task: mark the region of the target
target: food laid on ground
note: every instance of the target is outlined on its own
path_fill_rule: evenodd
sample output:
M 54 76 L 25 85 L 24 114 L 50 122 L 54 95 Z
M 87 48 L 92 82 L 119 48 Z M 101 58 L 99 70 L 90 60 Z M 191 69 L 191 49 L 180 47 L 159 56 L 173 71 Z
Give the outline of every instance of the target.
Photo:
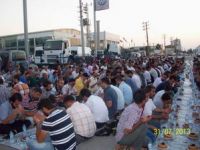
M 188 136 L 189 139 L 196 140 L 199 138 L 197 134 L 193 132 L 191 132 Z
M 198 149 L 197 145 L 193 144 L 191 144 L 188 146 L 188 150 L 198 150 Z
M 158 149 L 161 150 L 167 150 L 168 146 L 166 143 L 162 142 L 163 143 L 158 144 Z

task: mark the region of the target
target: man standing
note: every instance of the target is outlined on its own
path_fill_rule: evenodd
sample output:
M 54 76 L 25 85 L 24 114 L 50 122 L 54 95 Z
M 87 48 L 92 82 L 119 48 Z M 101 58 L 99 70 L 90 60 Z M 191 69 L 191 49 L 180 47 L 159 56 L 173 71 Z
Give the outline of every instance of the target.
M 44 142 L 48 134 L 49 134 L 50 138 L 55 149 L 60 150 L 75 150 L 76 148 L 76 142 L 75 135 L 72 122 L 71 121 L 70 116 L 65 112 L 67 111 L 57 108 L 55 108 L 52 102 L 48 99 L 43 99 L 39 102 L 38 106 L 38 110 L 39 108 L 46 116 L 46 117 L 38 113 L 33 117 L 34 120 L 36 124 L 36 137 L 38 142 L 40 143 Z

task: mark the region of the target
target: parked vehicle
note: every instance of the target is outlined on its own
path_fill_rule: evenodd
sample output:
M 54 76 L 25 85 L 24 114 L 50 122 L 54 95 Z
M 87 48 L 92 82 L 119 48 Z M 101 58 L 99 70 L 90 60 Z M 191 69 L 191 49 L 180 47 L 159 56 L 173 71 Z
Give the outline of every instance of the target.
M 120 49 L 119 45 L 113 43 L 112 42 L 109 46 L 108 52 L 113 54 L 120 55 L 121 55 L 121 47 Z
M 73 47 L 69 47 L 67 50 L 67 52 L 69 55 L 78 56 L 83 56 L 82 49 L 82 47 L 78 46 L 71 46 Z M 85 47 L 85 56 L 91 56 L 91 50 L 92 52 L 91 48 L 87 47 Z
M 43 47 L 36 47 L 34 53 L 34 63 L 37 64 L 45 64 L 46 63 L 44 57 L 44 52 Z
M 68 50 L 67 50 L 70 46 L 70 41 L 68 40 L 47 40 L 45 43 L 43 48 L 44 52 L 43 56 L 44 62 L 44 63 L 49 64 L 53 64 L 60 63 L 62 64 L 67 62 L 69 54 L 68 55 Z
M 14 66 L 18 64 L 25 68 L 26 69 L 28 68 L 28 64 L 26 55 L 25 51 L 21 50 L 4 50 L 0 51 L 1 66 L 1 70 L 7 71 L 10 63 L 13 67 Z

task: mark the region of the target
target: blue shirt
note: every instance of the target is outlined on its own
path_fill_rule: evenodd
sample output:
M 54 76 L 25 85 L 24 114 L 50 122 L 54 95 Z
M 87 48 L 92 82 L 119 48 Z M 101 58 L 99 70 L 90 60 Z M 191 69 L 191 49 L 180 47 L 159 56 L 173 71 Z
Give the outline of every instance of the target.
M 123 81 L 122 81 L 119 86 L 119 88 L 122 92 L 124 97 L 125 103 L 128 105 L 132 103 L 133 99 L 133 93 L 131 87 Z
M 28 82 L 24 75 L 20 76 L 19 82 L 20 81 L 27 84 Z
M 133 82 L 131 78 L 128 78 L 124 81 L 131 87 L 133 95 L 134 95 L 134 94 L 138 89 L 137 84 L 136 86 L 135 82 Z
M 109 117 L 111 119 L 112 119 L 116 113 L 117 111 L 117 98 L 118 100 L 117 94 L 113 88 L 110 87 L 112 86 L 108 86 L 105 90 L 104 88 L 104 99 L 107 103 L 107 101 L 112 101 L 112 105 L 109 109 L 108 107 Z
M 6 101 L 0 105 L 0 123 L 4 120 L 11 114 L 12 114 L 13 110 L 11 104 L 10 105 L 9 101 Z M 11 123 L 13 123 L 14 120 L 10 122 Z
M 112 87 L 115 91 L 118 97 L 117 104 L 117 110 L 121 110 L 124 109 L 125 103 L 124 97 L 122 92 L 118 87 L 111 85 L 111 89 Z

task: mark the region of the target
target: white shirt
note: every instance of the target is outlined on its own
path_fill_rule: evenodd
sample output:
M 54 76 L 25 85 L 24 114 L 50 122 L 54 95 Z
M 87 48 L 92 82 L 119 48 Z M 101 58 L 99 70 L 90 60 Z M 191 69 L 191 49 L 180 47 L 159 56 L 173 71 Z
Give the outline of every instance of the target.
M 75 71 L 73 71 L 72 74 L 73 79 L 76 79 L 79 75 L 80 74 Z
M 139 89 L 140 89 L 142 85 L 140 77 L 136 74 L 133 74 L 132 79 L 134 83 L 135 81 L 135 83 Z
M 156 107 L 157 107 L 162 109 L 164 104 L 163 103 L 161 98 L 162 96 L 165 92 L 164 90 L 160 90 L 162 91 L 157 92 L 155 96 L 154 97 L 153 101 Z
M 97 78 L 96 78 L 93 76 L 91 76 L 89 80 L 90 80 L 89 85 L 89 90 L 93 93 L 95 93 L 98 89 L 99 88 L 97 84 L 98 81 Z
M 160 77 L 156 78 L 156 79 L 153 84 L 153 85 L 156 89 L 157 87 L 160 83 L 162 83 L 161 77 Z
M 153 68 L 151 68 L 150 72 L 151 76 L 155 79 L 154 80 L 158 77 L 158 75 L 155 69 Z
M 84 104 L 77 102 L 75 102 L 71 107 L 66 110 L 68 114 L 69 114 L 71 119 L 74 126 L 75 133 L 79 135 L 85 137 L 89 137 L 87 138 L 94 136 L 94 135 L 96 131 L 96 126 L 94 117 L 89 108 Z
M 165 71 L 162 66 L 158 66 L 158 67 L 160 70 L 163 75 Z
M 150 71 L 145 70 L 144 75 L 144 77 L 147 83 L 151 83 L 151 76 L 149 72 Z
M 134 67 L 130 66 L 127 66 L 127 70 L 134 71 L 135 71 Z
M 104 123 L 108 121 L 109 120 L 108 113 L 108 109 L 106 105 L 105 104 L 105 103 L 102 98 L 98 97 L 100 96 L 91 95 L 87 100 L 87 101 L 84 103 L 88 106 L 92 113 L 94 117 L 96 122 L 100 123 Z
M 77 89 L 76 91 L 75 87 L 71 87 L 71 85 L 67 84 L 63 86 L 62 90 L 62 94 L 65 95 L 76 95 L 77 93 Z
M 152 115 L 153 110 L 157 108 L 156 107 L 152 100 L 153 99 L 149 99 L 146 103 L 144 109 L 143 116 L 147 116 Z

